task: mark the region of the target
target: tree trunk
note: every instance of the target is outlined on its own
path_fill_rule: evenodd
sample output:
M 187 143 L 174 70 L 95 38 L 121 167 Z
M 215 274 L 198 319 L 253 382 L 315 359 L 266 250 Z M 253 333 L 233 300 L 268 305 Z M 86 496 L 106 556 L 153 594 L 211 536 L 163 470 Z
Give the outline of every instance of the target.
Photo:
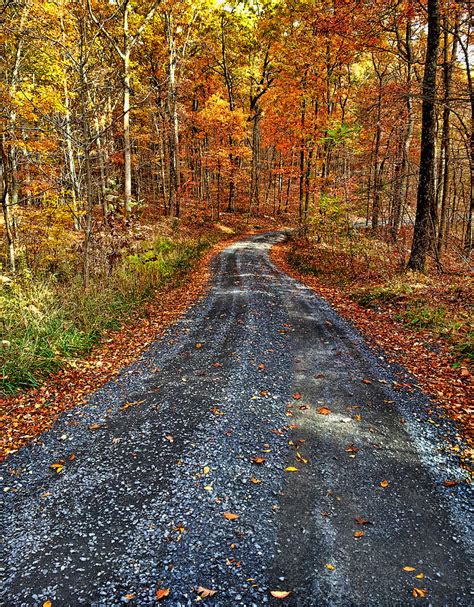
M 429 251 L 432 250 L 436 215 L 435 178 L 435 147 L 436 125 L 435 103 L 436 95 L 437 60 L 439 45 L 440 27 L 439 0 L 428 0 L 428 33 L 423 84 L 422 125 L 420 162 L 416 215 L 412 248 L 408 268 L 417 271 L 425 272 L 426 260 Z

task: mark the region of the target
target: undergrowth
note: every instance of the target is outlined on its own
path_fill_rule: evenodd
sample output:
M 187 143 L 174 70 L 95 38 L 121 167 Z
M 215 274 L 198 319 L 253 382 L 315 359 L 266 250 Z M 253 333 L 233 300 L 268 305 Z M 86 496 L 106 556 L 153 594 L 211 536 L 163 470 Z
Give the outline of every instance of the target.
M 340 287 L 361 306 L 381 310 L 390 310 L 394 318 L 414 330 L 427 330 L 434 336 L 448 341 L 459 359 L 468 359 L 474 362 L 474 331 L 472 291 L 472 281 L 469 276 L 457 275 L 421 275 L 404 272 L 403 256 L 395 248 L 392 252 L 384 251 L 385 245 L 376 240 L 359 235 L 356 243 L 348 239 L 339 239 L 336 246 L 302 240 L 294 242 L 288 256 L 289 264 L 301 273 L 316 276 L 323 284 Z
M 5 281 L 0 287 L 0 313 L 2 333 L 0 356 L 1 374 L 0 389 L 6 394 L 12 394 L 18 390 L 37 386 L 44 377 L 66 365 L 75 358 L 87 354 L 99 341 L 105 330 L 119 328 L 121 324 L 132 312 L 140 314 L 145 303 L 152 299 L 158 289 L 167 283 L 179 280 L 193 264 L 213 242 L 212 238 L 176 240 L 161 236 L 152 243 L 142 244 L 139 251 L 124 258 L 118 266 L 108 275 L 94 276 L 88 289 L 84 290 L 80 276 L 61 277 L 52 273 L 34 276 L 26 272 L 11 281 Z

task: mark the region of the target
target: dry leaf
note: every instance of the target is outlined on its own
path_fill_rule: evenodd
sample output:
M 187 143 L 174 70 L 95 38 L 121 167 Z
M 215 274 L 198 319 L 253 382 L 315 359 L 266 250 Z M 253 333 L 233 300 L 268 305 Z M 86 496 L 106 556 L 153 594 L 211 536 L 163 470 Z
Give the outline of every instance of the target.
M 89 430 L 96 430 L 100 429 L 104 427 L 104 424 L 94 423 L 93 423 L 88 426 Z
M 64 468 L 64 462 L 62 463 L 54 463 L 50 465 L 50 468 L 54 470 L 58 474 L 62 472 Z
M 298 471 L 298 468 L 291 466 L 285 468 L 285 471 L 290 472 L 294 472 Z
M 240 515 L 235 514 L 230 512 L 224 512 L 223 516 L 228 520 L 234 520 L 238 519 Z
M 362 383 L 369 385 L 373 383 L 372 381 L 366 378 L 365 377 L 362 381 Z
M 329 570 L 331 571 L 335 569 L 335 568 L 332 564 L 328 563 L 324 565 L 326 566 L 325 567 Z
M 42 607 L 52 607 L 52 602 L 49 600 L 48 600 L 43 603 Z
M 458 485 L 458 481 L 454 480 L 446 480 L 443 482 L 443 486 L 448 487 L 453 487 L 457 485 Z
M 171 443 L 175 442 L 174 441 L 174 439 L 172 435 L 169 434 L 164 436 L 165 440 Z
M 209 492 L 213 490 L 213 486 L 211 485 L 206 485 L 205 487 L 204 485 L 204 490 L 209 491 Z
M 203 347 L 203 344 L 201 343 L 196 343 L 195 346 L 196 349 L 199 349 Z
M 302 398 L 302 397 L 301 393 L 297 392 L 293 394 L 293 398 L 297 400 Z
M 199 586 L 197 590 L 197 592 L 201 599 L 202 599 L 214 596 L 217 592 L 217 590 L 214 590 Z
M 355 522 L 359 525 L 367 525 L 372 524 L 369 520 L 365 519 L 362 517 L 359 516 L 354 518 Z
M 412 572 L 416 570 L 414 567 L 409 566 L 405 566 L 404 568 L 403 566 L 403 570 L 408 572 Z
M 331 410 L 329 408 L 325 407 L 321 407 L 318 409 L 318 413 L 322 415 L 327 415 L 331 414 Z
M 250 480 L 251 483 L 256 484 L 254 485 L 261 484 L 262 482 L 262 480 L 258 479 L 254 477 L 253 476 Z
M 260 465 L 264 464 L 266 460 L 262 457 L 257 456 L 252 459 L 252 463 L 257 464 L 255 465 Z
M 380 482 L 380 486 L 383 488 L 387 488 L 389 486 L 389 482 L 388 480 L 384 480 Z
M 265 369 L 265 365 L 264 363 L 260 363 L 258 366 L 259 371 L 260 370 L 264 370 Z
M 414 587 L 412 590 L 412 596 L 415 598 L 425 598 L 427 595 L 428 594 L 428 590 L 426 589 L 419 589 L 421 588 Z
M 272 590 L 274 591 L 270 591 L 270 593 L 274 598 L 283 599 L 289 596 L 291 592 L 287 591 L 282 591 Z
M 129 593 L 125 595 L 124 596 L 123 598 L 127 600 L 131 600 L 136 597 L 136 594 L 133 593 Z
M 362 531 L 358 531 L 354 532 L 354 537 L 356 538 L 360 538 L 364 536 L 366 534 Z
M 423 572 L 421 572 L 415 576 L 418 579 L 424 579 L 425 576 Z
M 210 467 L 208 466 L 204 466 L 203 470 L 203 474 L 207 475 L 208 474 L 210 473 Z
M 157 589 L 155 595 L 156 600 L 159 601 L 169 596 L 170 594 L 170 588 L 159 588 L 161 589 Z

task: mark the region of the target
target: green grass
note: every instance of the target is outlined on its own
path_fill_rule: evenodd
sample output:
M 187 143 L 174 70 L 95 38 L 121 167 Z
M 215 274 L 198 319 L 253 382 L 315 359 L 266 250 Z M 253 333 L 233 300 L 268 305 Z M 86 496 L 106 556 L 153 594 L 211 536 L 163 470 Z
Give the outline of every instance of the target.
M 67 365 L 69 361 L 87 354 L 99 342 L 104 330 L 117 329 L 132 312 L 139 315 L 144 304 L 154 296 L 157 289 L 172 281 L 181 281 L 194 263 L 212 243 L 212 239 L 188 240 L 177 240 L 161 237 L 138 253 L 127 257 L 110 277 L 93 277 L 90 287 L 86 292 L 78 275 L 61 284 L 55 276 L 32 277 L 26 275 L 0 287 L 0 325 L 2 332 L 0 347 L 1 390 L 6 394 L 12 394 L 21 389 L 38 386 L 45 377 Z

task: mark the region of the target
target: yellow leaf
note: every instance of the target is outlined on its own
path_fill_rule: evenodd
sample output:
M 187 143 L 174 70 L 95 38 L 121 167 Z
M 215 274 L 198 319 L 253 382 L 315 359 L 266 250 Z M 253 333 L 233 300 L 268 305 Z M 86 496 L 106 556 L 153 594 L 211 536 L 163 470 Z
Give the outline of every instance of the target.
M 291 466 L 285 468 L 285 471 L 290 472 L 294 472 L 298 471 L 298 468 Z
M 201 343 L 196 343 L 195 346 L 196 349 L 199 349 L 203 347 L 203 344 Z
M 415 571 L 415 568 L 410 566 L 407 566 L 403 567 L 403 570 L 408 572 L 412 572 Z
M 250 480 L 251 483 L 256 484 L 254 485 L 261 484 L 262 482 L 262 480 L 258 479 L 254 477 L 253 476 Z
M 206 485 L 205 487 L 204 485 L 204 489 L 207 491 L 212 491 L 213 489 L 212 485 Z
M 289 596 L 291 592 L 287 591 L 280 591 L 272 590 L 274 591 L 270 591 L 270 593 L 274 598 L 283 599 Z
M 421 572 L 415 576 L 418 579 L 424 579 L 425 576 L 423 572 Z
M 224 512 L 224 517 L 228 520 L 234 520 L 238 519 L 240 515 L 235 514 L 230 512 Z
M 412 596 L 415 598 L 425 598 L 427 595 L 428 594 L 428 590 L 426 589 L 419 589 L 421 588 L 414 587 L 412 590 Z
M 64 468 L 64 464 L 58 463 L 54 463 L 49 467 L 56 471 L 57 474 L 61 473 Z
M 52 607 L 52 602 L 48 600 L 44 602 L 42 607 Z
M 325 566 L 327 569 L 331 571 L 335 569 L 335 568 L 332 564 L 328 563 Z
M 384 480 L 380 482 L 380 486 L 383 488 L 387 488 L 389 486 L 389 482 L 388 480 Z
M 210 473 L 210 467 L 208 466 L 204 466 L 203 470 L 203 474 L 207 475 L 208 474 Z

